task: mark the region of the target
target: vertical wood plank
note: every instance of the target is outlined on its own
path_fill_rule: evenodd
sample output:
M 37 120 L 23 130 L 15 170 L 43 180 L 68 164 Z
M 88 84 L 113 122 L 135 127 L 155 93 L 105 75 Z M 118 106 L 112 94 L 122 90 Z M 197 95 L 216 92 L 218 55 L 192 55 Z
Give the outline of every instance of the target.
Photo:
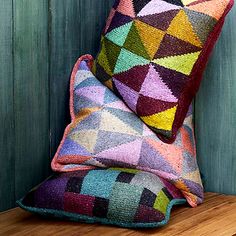
M 1 168 L 0 175 L 0 211 L 5 210 L 11 207 L 14 203 L 14 136 L 14 123 L 13 100 L 13 69 L 12 64 L 13 60 L 12 55 L 12 1 L 8 0 L 1 0 L 0 17 L 0 82 L 0 125 L 1 129 L 0 138 L 0 164 Z
M 49 97 L 48 74 L 48 0 L 13 0 L 14 6 L 14 88 L 15 136 L 15 184 L 16 198 L 22 197 L 29 189 L 40 182 L 47 176 L 49 168 Z
M 62 137 L 65 126 L 70 121 L 69 112 L 69 79 L 71 70 L 76 60 L 80 55 L 88 53 L 95 55 L 98 49 L 100 38 L 100 34 L 111 6 L 114 0 L 101 0 L 97 1 L 91 0 L 68 0 L 66 1 L 50 0 L 50 10 L 51 14 L 50 35 L 51 42 L 50 57 L 50 107 L 51 115 L 50 120 L 51 142 L 51 156 L 53 156 Z
M 213 191 L 231 194 L 236 194 L 236 109 L 236 47 L 235 43 L 236 35 L 235 25 L 236 19 L 236 8 L 233 8 L 224 26 L 222 34 L 209 63 L 201 87 L 196 100 L 196 111 L 195 116 L 198 157 L 198 159 L 205 181 L 205 186 L 207 191 Z

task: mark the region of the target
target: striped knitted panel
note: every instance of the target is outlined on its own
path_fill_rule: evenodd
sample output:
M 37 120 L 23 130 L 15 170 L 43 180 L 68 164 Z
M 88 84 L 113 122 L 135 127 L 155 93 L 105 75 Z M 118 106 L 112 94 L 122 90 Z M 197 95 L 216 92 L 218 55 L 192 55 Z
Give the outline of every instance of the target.
M 116 92 L 135 113 L 165 142 L 171 143 L 175 140 L 178 130 L 182 125 L 190 104 L 199 87 L 202 74 L 210 52 L 221 30 L 226 15 L 233 4 L 233 0 L 146 0 L 116 0 L 108 18 L 106 26 L 102 35 L 101 42 L 100 51 L 94 63 L 93 71 L 97 78 L 110 88 Z

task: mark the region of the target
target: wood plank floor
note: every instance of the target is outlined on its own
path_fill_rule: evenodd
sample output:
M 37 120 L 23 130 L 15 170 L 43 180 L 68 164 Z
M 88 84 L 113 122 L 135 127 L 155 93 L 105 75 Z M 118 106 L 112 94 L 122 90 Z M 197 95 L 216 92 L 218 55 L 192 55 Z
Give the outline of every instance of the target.
M 64 235 L 68 236 L 73 235 L 94 236 L 122 236 L 153 235 L 182 236 L 186 235 L 197 236 L 212 236 L 210 235 L 219 236 L 236 236 L 236 196 L 229 196 L 213 193 L 206 193 L 205 198 L 205 203 L 194 209 L 184 206 L 175 207 L 172 212 L 171 219 L 168 225 L 161 228 L 151 229 L 141 229 L 137 230 L 120 228 L 110 226 L 83 224 L 53 219 L 47 220 L 17 208 L 10 210 L 6 212 L 0 213 L 0 235 L 6 236 L 15 235 L 45 236 L 49 235 L 53 236 Z

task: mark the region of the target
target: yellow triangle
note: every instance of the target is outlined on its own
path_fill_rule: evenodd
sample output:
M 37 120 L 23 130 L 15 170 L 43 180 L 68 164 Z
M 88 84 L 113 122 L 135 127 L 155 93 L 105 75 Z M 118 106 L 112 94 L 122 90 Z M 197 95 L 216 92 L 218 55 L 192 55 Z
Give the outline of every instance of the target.
M 82 131 L 84 130 L 80 130 L 72 133 L 68 136 L 72 138 L 72 140 L 77 140 L 78 143 L 82 146 L 88 151 L 92 154 L 93 154 L 95 145 L 96 145 L 97 136 L 98 132 L 97 130 L 88 130 Z
M 150 116 L 144 116 L 140 118 L 148 125 L 157 129 L 167 130 L 170 131 L 172 130 L 172 126 L 174 121 L 175 115 L 177 109 L 177 105 L 172 108 L 169 109 L 155 114 Z
M 182 73 L 186 75 L 190 75 L 193 67 L 198 58 L 200 54 L 200 50 L 199 52 L 184 54 L 185 55 L 172 56 L 158 59 L 154 59 L 153 62 L 166 68 L 174 70 Z
M 181 0 L 181 1 L 184 5 L 185 6 L 191 3 L 197 1 L 195 0 Z
M 105 70 L 108 75 L 112 76 L 112 72 L 109 66 L 108 60 L 106 54 L 106 50 L 104 45 L 102 45 L 101 51 L 100 51 L 98 56 L 97 61 L 98 62 L 100 66 L 102 66 L 104 70 Z
M 152 58 L 153 58 L 157 51 L 163 38 L 165 34 L 164 32 L 149 25 L 140 21 L 136 20 L 135 21 L 135 25 L 140 37 L 143 44 L 151 59 Z
M 192 44 L 199 47 L 202 47 L 202 44 L 197 35 L 194 31 L 192 26 L 190 22 L 189 21 L 187 16 L 183 10 L 181 10 L 175 17 L 172 21 L 167 31 L 167 33 L 173 36 L 183 40 Z
M 111 132 L 126 133 L 124 134 L 139 136 L 139 133 L 133 129 L 127 124 L 126 124 L 117 117 L 109 112 L 103 110 L 101 117 L 100 130 L 102 130 Z

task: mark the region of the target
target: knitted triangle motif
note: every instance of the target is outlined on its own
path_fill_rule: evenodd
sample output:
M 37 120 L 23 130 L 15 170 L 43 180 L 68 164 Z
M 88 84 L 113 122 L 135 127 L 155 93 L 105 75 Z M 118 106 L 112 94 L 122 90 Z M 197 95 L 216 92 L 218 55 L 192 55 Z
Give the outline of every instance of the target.
M 147 59 L 150 59 L 148 53 L 146 51 L 144 46 L 142 42 L 138 31 L 134 23 L 131 28 L 124 44 L 123 47 L 128 50 L 134 53 Z
M 172 143 L 175 139 L 178 131 L 181 126 L 189 106 L 196 93 L 211 51 L 218 37 L 226 15 L 232 7 L 233 0 L 116 0 L 110 14 L 104 31 L 102 37 L 100 50 L 94 64 L 94 72 L 98 79 L 105 84 L 121 97 L 129 107 L 134 112 L 140 117 L 150 116 L 147 118 L 143 119 L 159 136 L 165 142 Z M 157 113 L 176 107 L 174 112 L 169 112 L 168 115 L 160 115 Z M 173 106 L 162 110 L 159 108 L 164 104 L 168 104 L 168 102 L 174 102 Z M 152 76 L 147 78 L 147 68 L 153 67 Z M 164 130 L 164 126 L 165 118 L 168 129 Z
M 176 111 L 178 106 L 175 102 L 161 102 L 160 107 L 150 106 L 153 110 L 147 113 L 144 112 L 140 119 L 125 103 L 110 90 L 94 77 L 89 67 L 92 63 L 92 58 L 89 56 L 84 56 L 84 61 L 81 59 L 77 62 L 72 72 L 71 85 L 71 98 L 72 102 L 76 98 L 86 97 L 87 101 L 85 106 L 76 108 L 78 104 L 74 102 L 71 105 L 72 120 L 65 131 L 63 139 L 53 159 L 52 164 L 53 170 L 62 172 L 77 171 L 86 169 L 118 167 L 134 169 L 129 173 L 136 173 L 141 169 L 155 175 L 162 172 L 162 179 L 173 186 L 177 185 L 181 195 L 187 192 L 188 200 L 193 206 L 201 202 L 202 196 L 202 186 L 196 174 L 192 174 L 193 171 L 198 171 L 196 162 L 190 160 L 195 157 L 194 150 L 194 139 L 191 139 L 193 128 L 188 122 L 191 116 L 187 117 L 175 143 L 170 145 L 162 142 L 150 128 L 145 124 L 147 124 L 153 129 L 170 135 L 172 123 L 173 115 Z M 114 79 L 113 81 L 121 96 L 128 100 L 131 93 L 138 97 L 139 105 L 147 106 L 159 100 L 140 94 L 126 85 L 124 80 L 125 72 L 119 78 L 121 81 Z M 139 78 L 140 81 L 144 79 L 143 88 L 148 89 L 146 83 L 150 80 L 155 80 L 154 74 L 157 74 L 155 66 L 151 64 L 152 65 L 138 66 L 139 69 L 143 68 L 147 72 L 144 78 Z M 160 79 L 154 82 L 166 92 L 170 92 L 164 82 Z M 152 201 L 153 205 L 162 212 L 167 211 L 159 201 Z M 137 178 L 133 179 L 132 185 L 135 186 L 138 180 L 142 181 L 146 180 L 143 175 L 137 175 Z M 120 183 L 122 176 L 118 178 L 116 174 L 114 181 Z M 164 194 L 160 193 L 159 199 L 166 201 Z M 154 186 L 149 178 L 146 184 Z M 190 133 L 182 131 L 186 126 Z M 191 153 L 192 156 L 184 156 L 186 152 Z M 182 172 L 186 176 L 186 180 L 181 176 Z M 185 140 L 189 143 L 187 144 L 181 143 Z M 170 149 L 174 152 L 172 154 L 168 153 Z M 185 139 L 181 136 L 185 132 Z M 167 117 L 169 122 L 164 121 Z M 178 179 L 182 180 L 181 185 Z M 154 192 L 159 192 L 156 188 Z M 128 92 L 124 93 L 125 88 Z M 155 124 L 159 124 L 157 128 Z

